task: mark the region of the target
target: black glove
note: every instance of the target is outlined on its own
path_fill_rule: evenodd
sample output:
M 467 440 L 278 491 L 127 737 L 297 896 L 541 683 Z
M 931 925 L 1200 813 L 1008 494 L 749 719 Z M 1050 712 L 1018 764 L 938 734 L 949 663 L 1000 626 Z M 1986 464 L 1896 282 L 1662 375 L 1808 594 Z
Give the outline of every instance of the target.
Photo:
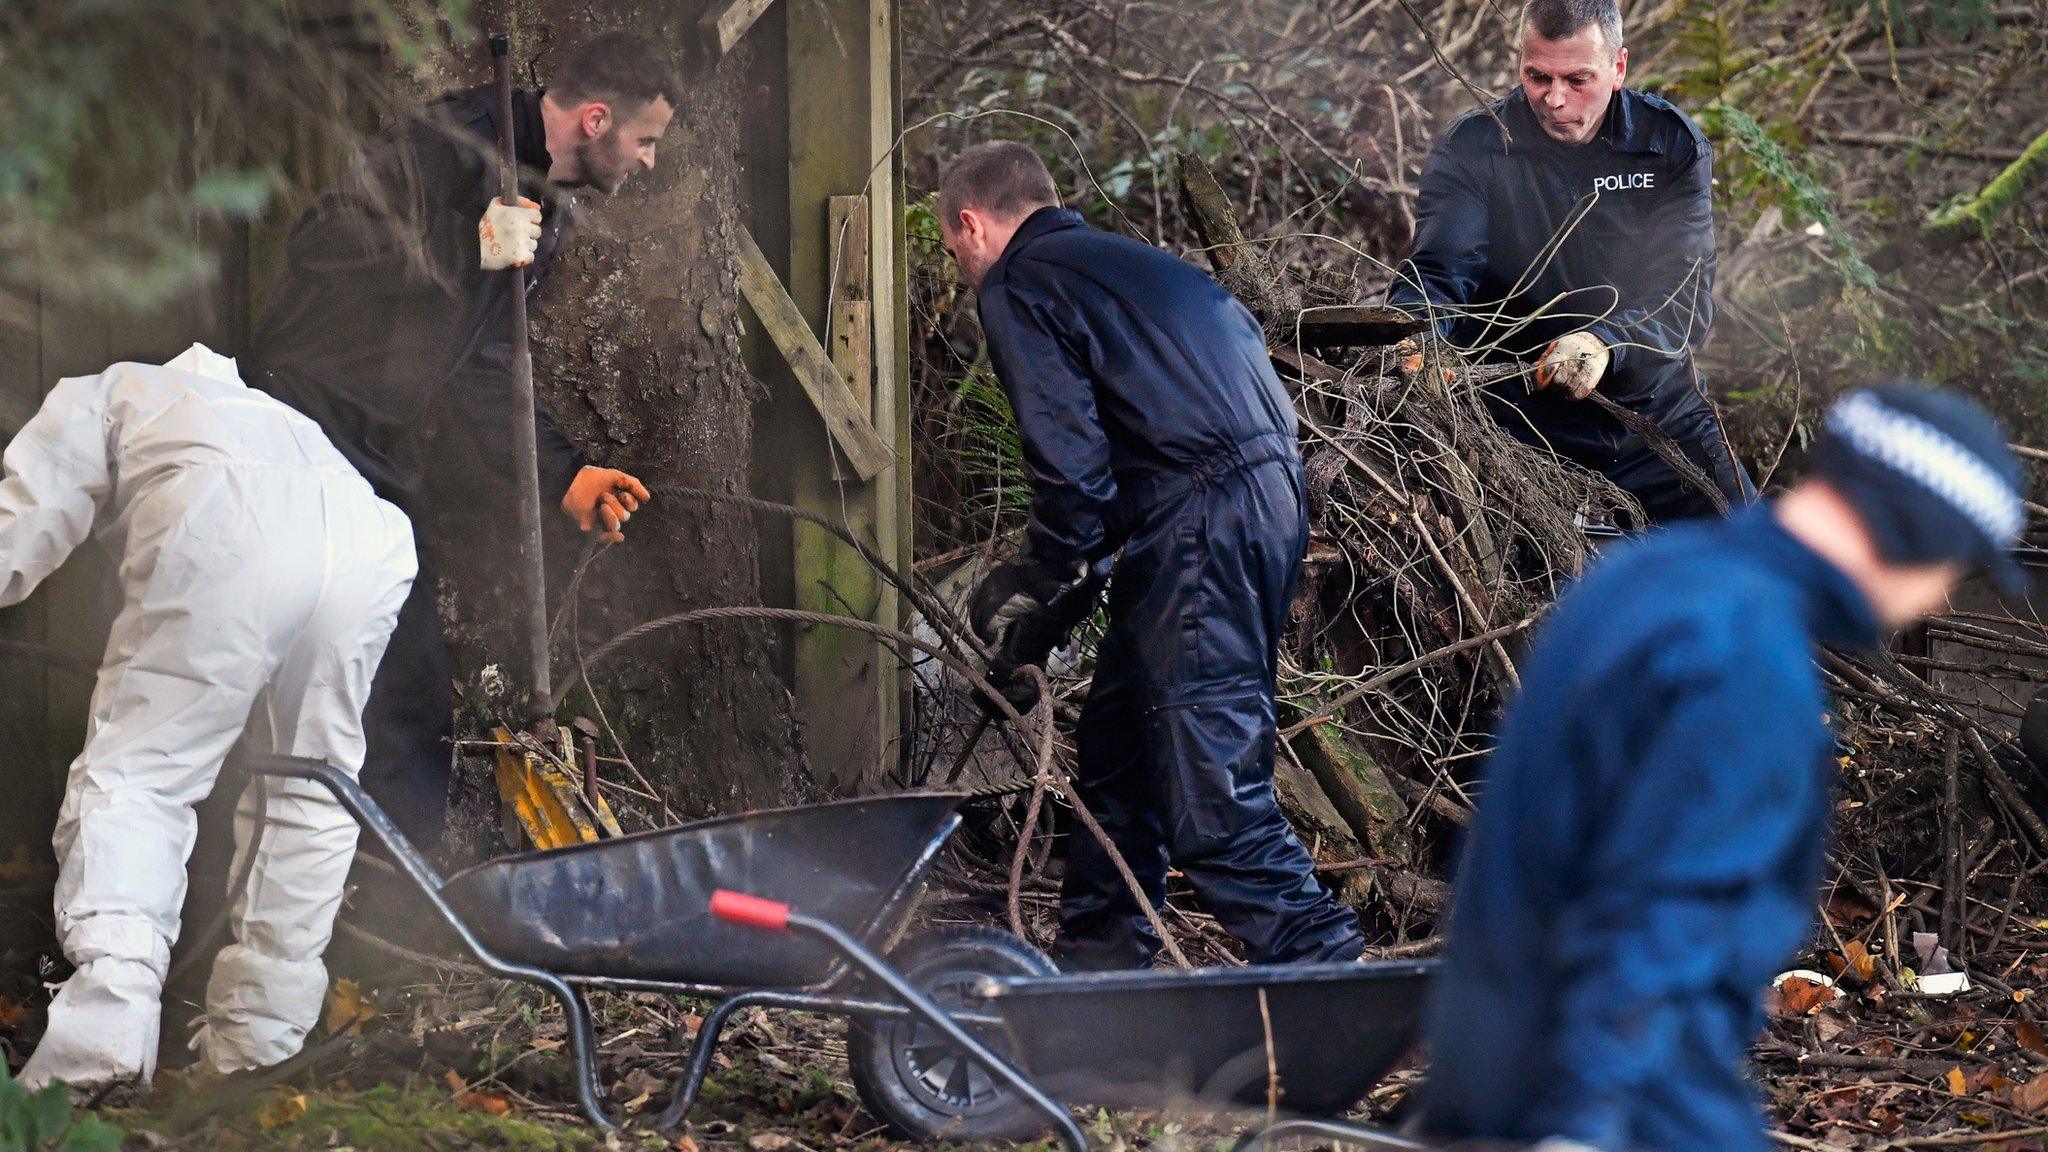
M 2048 769 L 2048 687 L 2044 687 L 2032 697 L 2026 707 L 2024 717 L 2020 726 L 2020 745 L 2027 759 L 2038 769 Z
M 975 590 L 969 605 L 969 622 L 979 638 L 993 650 L 987 679 L 1020 714 L 1036 704 L 1036 682 L 1017 673 L 1026 664 L 1042 666 L 1051 652 L 1065 643 L 1072 630 L 1090 614 L 1106 580 L 1108 564 L 1063 570 L 1029 559 L 995 567 Z M 978 695 L 977 702 L 990 714 L 1001 714 L 992 701 Z

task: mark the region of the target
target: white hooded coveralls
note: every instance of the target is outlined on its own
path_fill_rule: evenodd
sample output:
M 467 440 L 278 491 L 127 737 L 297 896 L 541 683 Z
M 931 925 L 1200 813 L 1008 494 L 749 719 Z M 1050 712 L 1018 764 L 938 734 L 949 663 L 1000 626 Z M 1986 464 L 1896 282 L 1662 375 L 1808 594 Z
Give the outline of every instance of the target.
M 82 1085 L 153 1075 L 161 1000 L 196 831 L 194 805 L 208 794 L 232 745 L 325 759 L 354 775 L 365 753 L 360 719 L 374 672 L 417 568 L 409 522 L 378 498 L 310 420 L 241 383 L 233 362 L 197 344 L 164 366 L 117 363 L 99 375 L 62 379 L 6 449 L 0 488 L 0 607 L 22 600 L 92 532 L 117 559 L 125 596 L 96 680 L 85 747 L 71 766 L 57 826 L 56 930 L 75 972 L 54 997 L 46 1035 L 21 1075 L 30 1088 L 58 1079 Z M 222 1073 L 269 1065 L 296 1053 L 322 1006 L 327 980 L 322 960 L 356 841 L 357 825 L 323 788 L 309 782 L 273 780 L 245 790 L 236 814 L 236 877 L 252 849 L 258 854 L 244 890 L 229 894 L 233 941 L 217 958 L 207 990 L 207 1019 L 196 1041 L 203 1066 Z M 249 844 L 260 794 L 267 827 L 258 845 Z

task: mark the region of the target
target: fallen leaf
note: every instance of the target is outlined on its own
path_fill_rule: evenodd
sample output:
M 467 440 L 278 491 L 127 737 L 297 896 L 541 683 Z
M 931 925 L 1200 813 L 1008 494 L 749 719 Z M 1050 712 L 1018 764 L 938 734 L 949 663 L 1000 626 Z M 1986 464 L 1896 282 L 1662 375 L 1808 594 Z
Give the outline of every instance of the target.
M 674 1140 L 672 1146 L 674 1152 L 698 1152 L 698 1145 L 690 1135 L 684 1134 Z
M 1951 1067 L 1946 1074 L 1946 1082 L 1951 1093 L 1958 1096 L 1966 1095 L 1967 1086 L 1965 1077 L 1960 1067 Z
M 1792 977 L 1782 981 L 1777 988 L 1780 995 L 1780 1012 L 1786 1015 L 1808 1015 L 1833 1002 L 1838 994 L 1834 988 L 1798 977 Z
M 506 1094 L 478 1091 L 468 1091 L 457 1096 L 456 1103 L 459 1110 L 479 1112 L 493 1116 L 504 1116 L 510 1113 L 511 1107 L 509 1098 Z
M 647 1104 L 652 1097 L 652 1092 L 642 1092 L 621 1105 L 623 1111 L 629 1115 L 637 1115 Z
M 1838 886 L 1829 893 L 1824 908 L 1825 917 L 1838 927 L 1850 927 L 1858 925 L 1877 914 L 1878 908 L 1846 886 Z
M 1832 1042 L 1847 1030 L 1847 1024 L 1838 1013 L 1831 1011 L 1823 1011 L 1815 1014 L 1815 1028 L 1817 1037 L 1824 1043 Z
M 749 1139 L 748 1145 L 752 1152 L 786 1152 L 786 1150 L 798 1147 L 798 1143 L 791 1137 L 778 1133 L 769 1132 L 755 1135 Z
M 456 1106 L 459 1110 L 479 1112 L 494 1116 L 506 1116 L 511 1110 L 510 1098 L 504 1094 L 470 1089 L 466 1079 L 454 1069 L 448 1069 L 444 1074 L 444 1080 L 454 1097 Z
M 616 1097 L 624 1098 L 639 1095 L 649 1095 L 662 1089 L 665 1085 L 665 1081 L 643 1068 L 632 1068 L 624 1075 L 614 1088 L 613 1093 Z
M 293 1123 L 302 1117 L 307 1112 L 307 1100 L 304 1094 L 288 1086 L 280 1085 L 269 1103 L 259 1115 L 259 1124 L 265 1131 Z
M 2048 1072 L 2044 1072 L 2014 1089 L 2011 1099 L 2014 1107 L 2023 1112 L 2038 1113 L 2048 1109 Z
M 377 1012 L 354 980 L 344 978 L 336 981 L 331 989 L 324 1019 L 325 1028 L 330 1034 L 353 1035 L 360 1032 L 361 1026 L 377 1016 Z
M 2016 1023 L 2015 1029 L 2017 1042 L 2026 1049 L 2042 1054 L 2048 1054 L 2048 1038 L 2038 1024 L 2026 1018 L 2021 1018 Z
M 10 1031 L 20 1029 L 27 1021 L 27 1010 L 25 1006 L 17 1004 L 8 998 L 0 995 L 0 1031 Z
M 1874 975 L 1875 961 L 1864 944 L 1858 940 L 1852 940 L 1846 943 L 1843 956 L 1846 964 L 1846 971 L 1859 982 L 1868 982 Z

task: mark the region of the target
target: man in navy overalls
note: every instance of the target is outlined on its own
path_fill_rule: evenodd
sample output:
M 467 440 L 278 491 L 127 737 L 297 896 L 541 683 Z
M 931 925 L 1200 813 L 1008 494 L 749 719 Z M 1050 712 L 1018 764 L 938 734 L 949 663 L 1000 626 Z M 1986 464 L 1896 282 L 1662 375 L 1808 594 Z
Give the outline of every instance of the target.
M 997 141 L 965 152 L 943 178 L 939 203 L 944 238 L 978 297 L 991 360 L 1014 409 L 1034 498 L 1023 558 L 995 569 L 977 592 L 971 613 L 977 632 L 1018 663 L 1037 663 L 1070 623 L 1091 611 L 1099 573 L 1111 562 L 1109 625 L 1079 728 L 1076 785 L 1155 905 L 1162 900 L 1169 861 L 1189 879 L 1206 908 L 1261 961 L 1350 960 L 1364 947 L 1355 917 L 1316 880 L 1311 859 L 1279 810 L 1273 787 L 1277 647 L 1308 535 L 1291 400 L 1272 370 L 1259 325 L 1238 301 L 1193 265 L 1147 245 L 1091 228 L 1065 208 L 1043 163 L 1024 145 Z M 1146 964 L 1161 945 L 1100 844 L 1079 831 L 1069 840 L 1061 907 L 1061 960 L 1070 967 L 1111 968 Z

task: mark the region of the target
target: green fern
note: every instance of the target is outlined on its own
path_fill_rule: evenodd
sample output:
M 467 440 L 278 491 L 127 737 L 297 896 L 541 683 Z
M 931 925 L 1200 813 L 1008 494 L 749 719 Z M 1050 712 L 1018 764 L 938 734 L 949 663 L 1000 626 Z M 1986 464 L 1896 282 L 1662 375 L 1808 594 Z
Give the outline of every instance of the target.
M 1736 144 L 1737 156 L 1749 169 L 1734 176 L 1734 186 L 1748 188 L 1762 202 L 1776 202 L 1794 223 L 1819 223 L 1839 271 L 1850 286 L 1867 291 L 1876 286 L 1876 276 L 1863 257 L 1859 245 L 1836 214 L 1830 194 L 1755 118 L 1738 108 L 1719 103 L 1704 110 L 1699 118 L 1710 133 Z
M 977 515 L 1001 519 L 1028 510 L 1030 495 L 1024 472 L 1021 440 L 1009 401 L 992 370 L 977 366 L 953 385 L 958 402 L 955 435 L 956 452 L 969 474 L 980 481 L 971 503 Z

